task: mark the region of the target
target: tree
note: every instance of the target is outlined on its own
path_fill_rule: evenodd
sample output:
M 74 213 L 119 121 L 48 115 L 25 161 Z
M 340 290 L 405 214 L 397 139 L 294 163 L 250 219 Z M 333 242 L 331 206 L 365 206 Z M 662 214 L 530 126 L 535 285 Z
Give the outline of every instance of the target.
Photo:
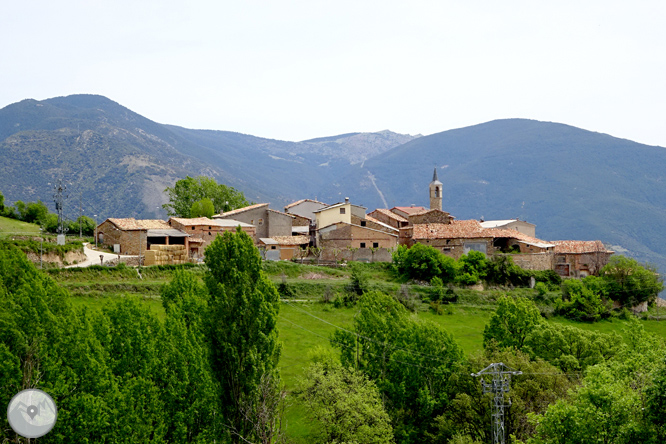
M 1 215 L 4 211 L 5 206 L 4 205 L 4 196 L 1 191 L 0 194 L 0 213 Z
M 503 295 L 498 301 L 498 306 L 495 313 L 491 317 L 483 332 L 484 344 L 484 348 L 490 346 L 493 342 L 500 347 L 513 347 L 517 349 L 521 349 L 527 337 L 534 327 L 543 321 L 538 309 L 533 302 L 525 298 L 511 298 Z
M 524 344 L 524 351 L 534 358 L 540 358 L 548 362 L 566 372 L 582 371 L 590 366 L 605 362 L 617 354 L 622 343 L 621 337 L 615 333 L 609 334 L 585 330 L 571 326 L 562 325 L 553 323 L 542 322 L 535 325 L 527 337 Z
M 211 218 L 215 213 L 215 209 L 212 200 L 208 198 L 205 198 L 200 200 L 193 203 L 190 210 L 190 217 L 194 218 L 199 217 L 206 217 Z
M 473 284 L 486 277 L 488 266 L 486 256 L 480 252 L 471 250 L 468 254 L 462 255 L 458 261 L 458 280 L 460 280 L 466 284 Z
M 581 280 L 573 279 L 565 281 L 562 285 L 563 297 L 556 303 L 556 312 L 571 319 L 594 322 L 610 314 L 610 303 L 605 301 L 606 289 L 603 280 L 595 276 L 589 276 Z
M 95 231 L 96 225 L 95 221 L 91 218 L 86 216 L 80 216 L 77 220 L 69 223 L 69 232 L 78 235 L 79 231 L 84 236 L 93 236 Z M 44 220 L 44 222 L 51 222 L 50 213 Z M 57 223 L 57 215 L 56 217 L 56 225 Z
M 374 383 L 361 372 L 349 367 L 343 367 L 339 364 L 313 363 L 307 369 L 298 391 L 298 396 L 304 403 L 310 416 L 318 422 L 319 438 L 318 443 L 337 443 L 352 442 L 372 444 L 393 443 L 393 435 L 389 417 L 384 409 L 379 391 Z
M 607 282 L 608 294 L 611 299 L 619 302 L 623 305 L 634 306 L 645 301 L 653 301 L 664 288 L 663 280 L 656 271 L 654 267 L 650 265 L 642 265 L 635 260 L 624 256 L 612 256 L 607 265 L 602 268 L 599 275 Z
M 360 309 L 354 320 L 353 332 L 336 330 L 331 340 L 332 346 L 340 348 L 342 365 L 363 371 L 379 388 L 391 417 L 396 441 L 407 443 L 423 442 L 433 417 L 443 413 L 448 405 L 451 397 L 450 387 L 455 369 L 463 359 L 463 353 L 450 334 L 436 324 L 412 317 L 402 304 L 392 297 L 377 291 L 371 291 L 364 294 L 359 301 Z
M 192 217 L 191 212 L 193 204 L 207 198 L 213 203 L 214 213 L 226 212 L 237 208 L 241 208 L 249 204 L 245 198 L 242 192 L 223 184 L 219 184 L 212 178 L 204 176 L 198 176 L 195 178 L 188 176 L 184 179 L 178 180 L 173 187 L 166 187 L 165 192 L 169 198 L 169 202 L 162 206 L 170 216 L 187 217 Z
M 250 440 L 255 433 L 253 424 L 247 421 L 243 410 L 249 400 L 256 399 L 261 380 L 269 375 L 274 380 L 278 379 L 277 366 L 280 354 L 276 324 L 279 307 L 279 296 L 274 284 L 263 274 L 261 258 L 250 237 L 239 228 L 236 233 L 226 232 L 215 239 L 206 249 L 205 262 L 209 269 L 205 281 L 210 295 L 211 315 L 210 333 L 212 366 L 221 390 L 221 402 L 224 415 L 234 433 L 234 440 L 240 442 L 241 436 Z
M 457 265 L 455 260 L 443 254 L 431 246 L 418 243 L 406 250 L 398 248 L 393 255 L 394 264 L 398 272 L 412 279 L 429 282 L 434 277 L 439 277 L 445 283 L 451 282 L 455 279 L 457 272 Z

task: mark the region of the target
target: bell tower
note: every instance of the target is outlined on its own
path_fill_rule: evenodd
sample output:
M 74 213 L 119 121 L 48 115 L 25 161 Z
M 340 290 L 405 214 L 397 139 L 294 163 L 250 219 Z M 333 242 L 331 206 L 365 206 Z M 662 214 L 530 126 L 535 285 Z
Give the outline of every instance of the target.
M 442 192 L 443 184 L 438 179 L 437 172 L 437 168 L 435 167 L 432 181 L 429 186 L 430 198 L 430 209 L 435 209 L 442 210 Z

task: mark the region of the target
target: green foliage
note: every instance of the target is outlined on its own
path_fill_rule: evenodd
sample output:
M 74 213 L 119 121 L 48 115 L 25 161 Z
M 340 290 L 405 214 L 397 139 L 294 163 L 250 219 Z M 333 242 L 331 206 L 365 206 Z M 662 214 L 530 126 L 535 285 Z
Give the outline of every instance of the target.
M 348 442 L 386 444 L 393 442 L 393 434 L 389 417 L 384 409 L 379 391 L 374 383 L 361 372 L 350 367 L 343 367 L 338 364 L 328 362 L 312 363 L 307 369 L 298 391 L 298 396 L 305 404 L 309 414 L 318 424 L 317 443 L 341 443 Z
M 488 266 L 488 262 L 485 255 L 483 253 L 476 251 L 470 251 L 467 255 L 462 255 L 458 261 L 458 274 L 457 281 L 465 285 L 472 285 L 486 277 Z
M 495 312 L 491 317 L 483 332 L 484 344 L 484 348 L 493 347 L 513 347 L 520 350 L 531 331 L 539 324 L 543 322 L 539 310 L 533 302 L 525 298 L 514 298 L 503 296 L 498 301 L 498 306 Z
M 663 413 L 666 412 L 666 360 L 664 360 L 660 366 L 653 372 L 652 383 L 646 388 L 646 414 L 649 421 L 654 428 L 655 434 L 659 442 L 666 442 L 666 415 Z
M 637 320 L 631 320 L 627 333 L 629 346 L 621 348 L 615 356 L 605 362 L 589 367 L 581 386 L 570 394 L 569 399 L 562 399 L 550 405 L 543 415 L 531 415 L 530 421 L 536 426 L 535 437 L 528 442 L 532 444 L 567 443 L 580 444 L 594 442 L 602 442 L 624 444 L 641 442 L 650 443 L 663 442 L 658 418 L 663 418 L 663 411 L 658 412 L 656 424 L 651 402 L 654 393 L 652 387 L 659 386 L 660 364 L 666 351 L 664 341 L 646 333 Z
M 430 246 L 417 243 L 410 248 L 398 247 L 392 256 L 397 272 L 411 279 L 429 282 L 434 277 L 438 277 L 445 283 L 451 282 L 455 279 L 457 272 L 457 266 L 456 261 Z
M 588 276 L 582 280 L 572 279 L 565 281 L 562 285 L 563 294 L 562 299 L 556 303 L 555 312 L 568 318 L 576 320 L 593 322 L 609 316 L 611 306 L 610 302 L 606 301 L 606 286 L 603 279 L 593 276 Z
M 645 301 L 653 301 L 664 288 L 663 280 L 656 271 L 654 267 L 650 265 L 642 265 L 635 260 L 624 256 L 614 255 L 610 259 L 607 265 L 601 269 L 600 275 L 606 283 L 608 295 L 611 299 L 619 302 L 623 305 L 633 306 Z
M 190 217 L 194 218 L 199 217 L 206 217 L 211 218 L 215 213 L 215 209 L 212 200 L 208 198 L 205 198 L 200 200 L 193 203 L 190 210 Z
M 491 395 L 484 394 L 479 379 L 471 376 L 493 362 L 501 362 L 514 369 L 522 371 L 523 375 L 511 378 L 511 391 L 505 395 L 511 399 L 511 408 L 506 410 L 505 423 L 506 435 L 515 435 L 519 439 L 527 439 L 534 433 L 534 426 L 526 420 L 527 413 L 543 413 L 549 404 L 566 396 L 567 390 L 574 385 L 563 373 L 548 363 L 541 360 L 532 360 L 529 355 L 514 349 L 492 350 L 486 349 L 483 354 L 470 357 L 461 367 L 454 376 L 452 400 L 448 409 L 441 415 L 435 417 L 431 427 L 429 442 L 493 442 L 490 435 L 491 411 Z
M 523 350 L 534 358 L 540 358 L 548 362 L 566 372 L 582 371 L 590 366 L 605 362 L 618 354 L 622 343 L 621 337 L 616 333 L 608 334 L 580 329 L 575 327 L 551 323 L 541 322 L 533 327 L 525 341 Z
M 456 367 L 462 359 L 462 351 L 451 335 L 435 324 L 415 319 L 396 299 L 376 291 L 371 291 L 363 295 L 359 302 L 360 310 L 354 321 L 353 333 L 337 330 L 331 340 L 332 345 L 340 349 L 342 366 L 353 367 L 362 371 L 377 384 L 388 405 L 396 440 L 403 443 L 422 442 L 425 435 L 424 424 L 430 423 L 432 417 L 442 413 L 449 403 L 450 389 L 450 379 Z
M 21 389 L 37 386 L 52 395 L 58 406 L 58 422 L 46 439 L 53 443 L 76 442 L 199 442 L 215 437 L 213 416 L 217 396 L 210 375 L 203 334 L 195 330 L 188 330 L 175 312 L 170 312 L 164 325 L 134 299 L 126 298 L 97 313 L 71 309 L 67 300 L 69 296 L 50 277 L 37 271 L 17 248 L 5 245 L 0 250 L 0 401 L 7 405 L 11 397 Z M 2 416 L 0 420 L 0 440 L 19 442 Z
M 206 199 L 213 203 L 214 213 L 226 212 L 236 208 L 240 208 L 249 205 L 242 192 L 223 184 L 219 184 L 212 178 L 204 176 L 198 176 L 194 178 L 188 176 L 184 179 L 178 180 L 175 184 L 173 188 L 169 187 L 165 189 L 170 201 L 162 206 L 170 216 L 186 217 L 196 217 L 191 214 L 194 204 Z M 196 206 L 197 211 L 209 210 L 207 203 L 202 203 L 200 207 Z
M 250 400 L 255 399 L 261 380 L 269 375 L 275 381 L 278 375 L 276 370 L 280 354 L 276 325 L 279 307 L 279 295 L 274 285 L 267 279 L 262 270 L 262 261 L 251 237 L 239 229 L 236 233 L 226 232 L 214 240 L 206 249 L 205 262 L 209 269 L 205 280 L 211 299 L 211 324 L 210 328 L 211 356 L 215 376 L 220 386 L 223 412 L 234 433 L 249 439 L 256 433 L 242 411 Z
M 351 268 L 351 272 L 350 281 L 347 287 L 347 291 L 352 294 L 357 296 L 353 298 L 354 302 L 357 298 L 357 297 L 362 295 L 368 290 L 369 280 L 367 275 L 362 269 L 362 268 L 353 264 Z
M 71 221 L 69 224 L 69 234 L 76 235 L 80 233 L 84 236 L 94 236 L 96 225 L 95 221 L 91 218 L 86 216 L 81 216 L 75 221 Z M 44 224 L 48 232 L 51 229 L 57 230 L 57 216 L 55 219 L 55 228 L 52 227 L 52 218 L 48 217 L 44 219 Z

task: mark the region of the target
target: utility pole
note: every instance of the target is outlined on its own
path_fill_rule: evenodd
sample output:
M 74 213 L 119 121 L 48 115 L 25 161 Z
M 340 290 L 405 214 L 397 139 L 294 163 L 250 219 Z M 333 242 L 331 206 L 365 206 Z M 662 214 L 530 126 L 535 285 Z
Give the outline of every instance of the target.
M 508 393 L 510 388 L 510 379 L 512 375 L 521 375 L 523 372 L 514 370 L 502 363 L 493 363 L 477 373 L 472 373 L 471 376 L 476 377 L 482 376 L 481 381 L 483 389 L 483 393 L 493 393 L 494 396 L 491 402 L 492 416 L 492 444 L 505 444 L 505 439 L 504 414 L 505 407 L 509 407 L 511 403 L 505 404 L 504 397 L 504 393 Z M 491 382 L 485 382 L 483 376 L 491 376 Z
M 64 225 L 63 206 L 64 198 L 69 197 L 66 195 L 62 195 L 66 193 L 66 185 L 62 185 L 62 181 L 60 179 L 54 187 L 54 194 L 53 196 L 58 217 L 57 240 L 58 245 L 65 245 L 65 234 L 68 230 Z
M 80 213 L 79 220 L 80 236 L 78 237 L 82 238 L 82 192 L 80 192 Z

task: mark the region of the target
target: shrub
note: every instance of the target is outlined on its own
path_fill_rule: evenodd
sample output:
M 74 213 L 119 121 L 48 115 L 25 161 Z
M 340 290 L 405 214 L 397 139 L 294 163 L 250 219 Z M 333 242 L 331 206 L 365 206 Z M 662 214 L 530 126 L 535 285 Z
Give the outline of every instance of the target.
M 398 248 L 393 255 L 394 265 L 400 274 L 411 279 L 430 282 L 432 278 L 438 277 L 445 283 L 451 282 L 455 279 L 457 272 L 457 265 L 456 261 L 438 251 L 432 247 L 418 243 L 408 249 Z
M 633 306 L 645 301 L 653 301 L 664 288 L 663 279 L 657 273 L 655 268 L 648 264 L 642 265 L 635 260 L 622 256 L 613 256 L 607 265 L 602 268 L 600 272 L 600 276 L 605 282 L 607 287 L 608 295 L 611 299 L 619 302 L 623 305 Z

